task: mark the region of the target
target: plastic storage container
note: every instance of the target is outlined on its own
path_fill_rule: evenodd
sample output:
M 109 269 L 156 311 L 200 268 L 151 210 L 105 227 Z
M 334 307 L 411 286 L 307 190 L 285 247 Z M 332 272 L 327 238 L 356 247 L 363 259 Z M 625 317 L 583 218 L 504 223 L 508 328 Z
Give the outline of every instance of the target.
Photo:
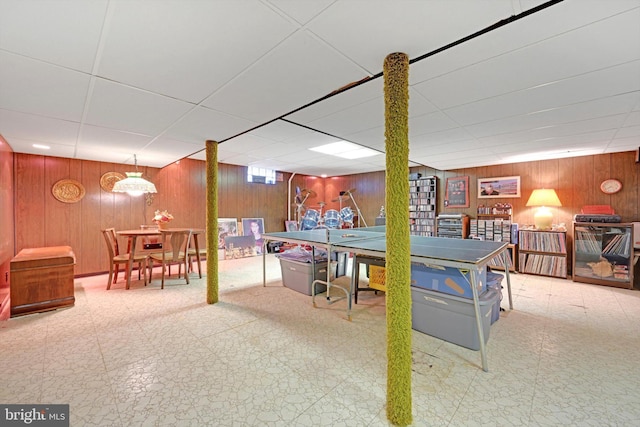
M 412 329 L 473 350 L 480 350 L 480 343 L 477 330 L 474 306 L 472 299 L 460 297 L 420 288 L 412 287 Z M 499 294 L 495 289 L 491 289 L 479 296 L 479 303 L 481 315 L 481 322 L 485 344 L 489 337 L 492 309 L 499 299 Z
M 500 306 L 502 298 L 502 281 L 504 277 L 502 274 L 496 273 L 488 270 L 487 275 L 487 285 L 488 289 L 494 289 L 499 293 L 499 297 L 495 304 L 493 305 L 491 315 L 491 324 L 499 320 L 500 314 Z
M 346 270 L 349 256 L 349 252 L 331 252 L 331 260 L 337 262 L 336 273 L 336 277 L 346 276 Z
M 472 298 L 471 281 L 471 275 L 469 270 L 461 270 L 457 268 L 418 263 L 412 263 L 411 268 L 411 286 L 440 292 L 466 298 Z M 485 268 L 479 276 L 478 295 L 483 294 L 487 289 L 487 273 Z
M 279 256 L 281 268 L 283 285 L 291 289 L 306 295 L 312 295 L 312 284 L 313 280 L 327 280 L 327 261 L 320 262 L 316 261 L 315 266 L 315 276 L 313 273 L 313 267 L 312 263 L 293 260 Z M 316 294 L 321 293 L 326 291 L 326 286 L 319 283 L 316 286 Z M 335 268 L 337 263 L 332 261 L 332 273 L 331 278 L 333 279 L 335 275 Z

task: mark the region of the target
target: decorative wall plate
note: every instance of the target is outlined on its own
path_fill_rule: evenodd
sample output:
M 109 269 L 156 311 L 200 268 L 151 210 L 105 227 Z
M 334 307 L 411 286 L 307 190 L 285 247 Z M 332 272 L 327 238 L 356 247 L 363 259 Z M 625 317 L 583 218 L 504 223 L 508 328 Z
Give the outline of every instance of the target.
M 608 194 L 614 194 L 618 192 L 622 189 L 622 184 L 619 180 L 615 179 L 606 179 L 601 183 L 600 188 L 603 193 Z
M 108 172 L 103 174 L 100 180 L 100 184 L 103 190 L 108 192 L 112 192 L 112 190 L 116 182 L 126 178 L 124 174 L 117 172 Z
M 84 197 L 85 193 L 85 189 L 83 185 L 79 182 L 75 180 L 69 179 L 64 179 L 55 183 L 52 188 L 52 192 L 55 198 L 60 201 L 66 203 L 75 203 L 79 201 Z

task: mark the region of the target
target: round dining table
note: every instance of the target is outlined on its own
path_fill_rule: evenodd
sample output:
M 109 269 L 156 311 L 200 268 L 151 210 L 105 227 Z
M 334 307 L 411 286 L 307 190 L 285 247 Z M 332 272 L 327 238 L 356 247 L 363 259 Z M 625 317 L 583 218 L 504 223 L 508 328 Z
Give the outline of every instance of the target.
M 198 239 L 198 235 L 204 233 L 205 229 L 193 228 L 165 228 L 163 229 L 137 229 L 116 231 L 116 234 L 128 238 L 127 251 L 130 255 L 126 271 L 126 289 L 130 289 L 131 278 L 131 274 L 133 270 L 133 261 L 136 249 L 137 241 L 138 237 L 143 236 L 160 236 L 163 232 L 168 233 L 178 231 L 191 230 L 195 249 L 195 253 L 198 269 L 199 277 L 202 278 L 200 248 Z

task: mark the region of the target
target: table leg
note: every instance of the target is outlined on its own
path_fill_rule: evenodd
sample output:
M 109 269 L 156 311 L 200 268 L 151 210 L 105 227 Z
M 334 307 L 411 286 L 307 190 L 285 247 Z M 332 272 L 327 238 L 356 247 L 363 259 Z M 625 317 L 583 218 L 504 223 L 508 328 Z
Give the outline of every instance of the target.
M 358 301 L 359 277 L 360 269 L 359 265 L 358 256 L 358 255 L 354 253 L 353 258 L 353 271 L 352 275 L 354 283 L 354 301 L 356 305 Z
M 482 369 L 486 372 L 488 372 L 488 364 L 486 352 L 486 346 L 484 340 L 484 331 L 482 325 L 482 317 L 479 305 L 478 297 L 478 292 L 477 288 L 479 272 L 472 268 L 470 272 L 471 276 L 471 286 L 473 301 L 477 330 L 480 349 L 481 357 Z
M 505 269 L 505 273 L 507 284 L 508 295 L 509 303 L 509 309 L 513 311 L 513 302 L 512 298 L 511 287 L 510 274 L 508 266 L 508 261 L 509 253 L 507 249 L 503 252 L 503 258 Z M 512 260 L 511 261 L 514 266 L 516 261 L 515 258 L 515 249 L 514 251 L 514 259 Z
M 137 239 L 137 235 L 129 236 L 128 243 L 129 255 L 129 259 L 127 264 L 126 281 L 126 289 L 130 289 L 131 279 L 133 268 L 133 264 Z
M 192 236 L 194 240 L 194 245 L 195 247 L 197 264 L 198 268 L 199 278 L 202 278 L 201 265 L 201 261 L 199 244 L 198 239 L 198 234 L 193 234 Z

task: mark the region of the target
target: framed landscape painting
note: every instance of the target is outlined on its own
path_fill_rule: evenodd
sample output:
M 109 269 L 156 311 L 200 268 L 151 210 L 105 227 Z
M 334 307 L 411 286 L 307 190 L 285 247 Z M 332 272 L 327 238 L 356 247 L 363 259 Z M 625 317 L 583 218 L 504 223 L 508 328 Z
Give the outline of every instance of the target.
M 520 176 L 508 176 L 510 177 L 484 178 L 478 179 L 478 198 L 517 198 L 521 197 L 520 190 Z

